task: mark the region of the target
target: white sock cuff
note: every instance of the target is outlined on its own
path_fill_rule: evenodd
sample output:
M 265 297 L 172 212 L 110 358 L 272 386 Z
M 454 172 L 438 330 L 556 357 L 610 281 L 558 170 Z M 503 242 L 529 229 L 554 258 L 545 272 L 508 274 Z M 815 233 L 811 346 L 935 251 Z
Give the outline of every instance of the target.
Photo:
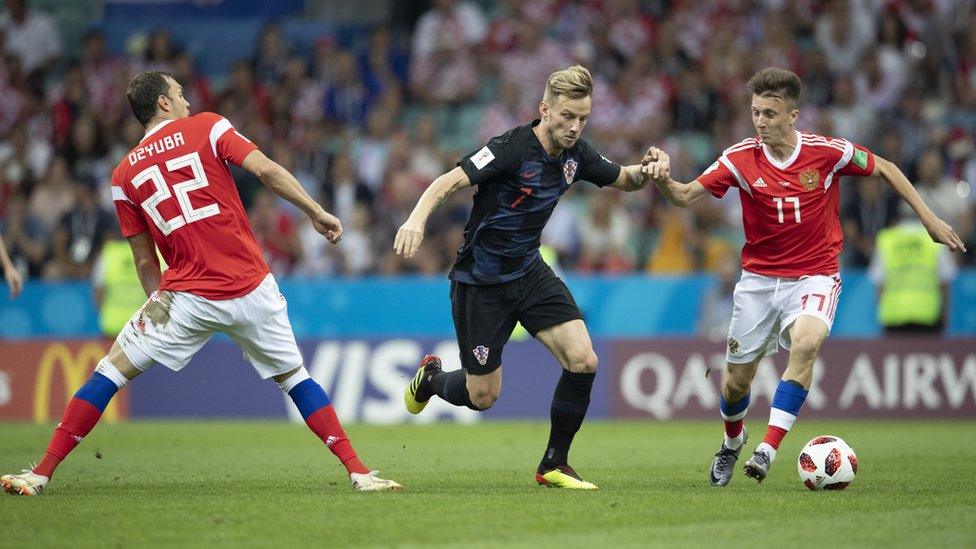
M 724 421 L 736 421 L 744 419 L 747 416 L 748 408 L 737 414 L 730 416 L 728 416 L 720 411 L 721 416 Z
M 770 413 L 769 425 L 781 428 L 787 431 L 790 430 L 797 417 L 797 416 L 783 410 L 776 408 L 771 408 Z
M 101 359 L 96 366 L 95 371 L 105 376 L 110 380 L 120 389 L 127 384 L 128 380 L 109 360 L 107 356 Z
M 306 368 L 303 365 L 300 369 L 284 380 L 277 383 L 281 390 L 287 393 L 300 383 L 311 378 Z

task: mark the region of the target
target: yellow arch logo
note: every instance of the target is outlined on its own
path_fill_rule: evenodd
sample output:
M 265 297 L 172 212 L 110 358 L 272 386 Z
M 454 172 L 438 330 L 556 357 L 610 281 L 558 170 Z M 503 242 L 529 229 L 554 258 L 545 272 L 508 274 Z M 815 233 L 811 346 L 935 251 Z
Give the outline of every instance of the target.
M 107 352 L 101 344 L 89 341 L 83 344 L 76 353 L 72 353 L 68 346 L 59 342 L 49 344 L 45 349 L 40 359 L 35 384 L 32 414 L 33 422 L 50 422 L 49 411 L 51 387 L 55 369 L 60 366 L 65 386 L 65 403 L 69 400 L 77 390 L 87 379 L 97 363 Z M 102 420 L 112 422 L 119 421 L 119 413 L 115 402 L 110 402 L 102 416 Z

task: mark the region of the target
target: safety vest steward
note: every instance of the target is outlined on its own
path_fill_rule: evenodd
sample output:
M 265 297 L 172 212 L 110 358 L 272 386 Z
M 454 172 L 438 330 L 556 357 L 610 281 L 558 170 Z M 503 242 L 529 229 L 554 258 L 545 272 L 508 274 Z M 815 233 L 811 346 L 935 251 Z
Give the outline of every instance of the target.
M 100 327 L 104 335 L 116 336 L 131 317 L 146 301 L 146 295 L 139 280 L 129 244 L 125 241 L 109 240 L 104 243 L 101 253 L 101 259 L 104 271 L 104 293 L 99 316 Z
M 899 225 L 878 232 L 877 245 L 882 263 L 884 280 L 879 307 L 879 320 L 883 326 L 895 326 L 907 324 L 935 325 L 942 314 L 942 300 L 939 270 L 939 244 L 935 243 L 921 225 Z

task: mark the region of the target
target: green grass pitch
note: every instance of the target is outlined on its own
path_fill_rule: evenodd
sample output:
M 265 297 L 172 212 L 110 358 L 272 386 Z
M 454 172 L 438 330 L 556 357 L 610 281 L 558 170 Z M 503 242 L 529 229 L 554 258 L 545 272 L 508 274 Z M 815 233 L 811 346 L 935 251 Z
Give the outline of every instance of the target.
M 837 546 L 976 547 L 976 422 L 800 422 L 786 439 L 769 477 L 761 486 L 741 474 L 745 452 L 733 481 L 725 490 L 708 487 L 707 468 L 721 438 L 719 422 L 595 422 L 586 424 L 578 437 L 570 462 L 601 490 L 582 493 L 537 487 L 532 476 L 549 430 L 545 423 L 492 423 L 473 426 L 446 425 L 381 427 L 353 425 L 347 429 L 364 462 L 405 485 L 400 493 L 360 494 L 352 492 L 343 470 L 318 440 L 301 425 L 262 422 L 132 423 L 99 426 L 69 458 L 45 493 L 36 498 L 0 497 L 1 547 L 50 546 L 278 546 L 533 547 L 712 546 Z M 858 478 L 844 492 L 809 492 L 799 483 L 794 459 L 803 443 L 818 434 L 837 434 L 852 444 L 859 458 Z M 51 426 L 0 424 L 0 469 L 7 473 L 38 457 L 50 434 Z M 754 419 L 748 453 L 760 439 L 765 422 Z

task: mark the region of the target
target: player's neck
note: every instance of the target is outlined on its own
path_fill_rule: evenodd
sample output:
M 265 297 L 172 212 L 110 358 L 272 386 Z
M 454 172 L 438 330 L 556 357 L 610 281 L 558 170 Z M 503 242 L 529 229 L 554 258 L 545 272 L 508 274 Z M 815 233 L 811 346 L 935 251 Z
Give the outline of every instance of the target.
M 150 134 L 153 130 L 155 128 L 161 124 L 175 119 L 163 116 L 156 116 L 149 121 L 145 127 L 144 135 Z
M 778 161 L 784 161 L 790 157 L 798 145 L 797 132 L 791 129 L 787 134 L 783 140 L 773 143 L 764 140 L 764 142 L 770 154 Z
M 547 154 L 553 157 L 557 157 L 561 154 L 563 150 L 555 145 L 550 138 L 549 132 L 544 128 L 542 123 L 535 125 L 532 129 L 541 145 L 542 145 Z

